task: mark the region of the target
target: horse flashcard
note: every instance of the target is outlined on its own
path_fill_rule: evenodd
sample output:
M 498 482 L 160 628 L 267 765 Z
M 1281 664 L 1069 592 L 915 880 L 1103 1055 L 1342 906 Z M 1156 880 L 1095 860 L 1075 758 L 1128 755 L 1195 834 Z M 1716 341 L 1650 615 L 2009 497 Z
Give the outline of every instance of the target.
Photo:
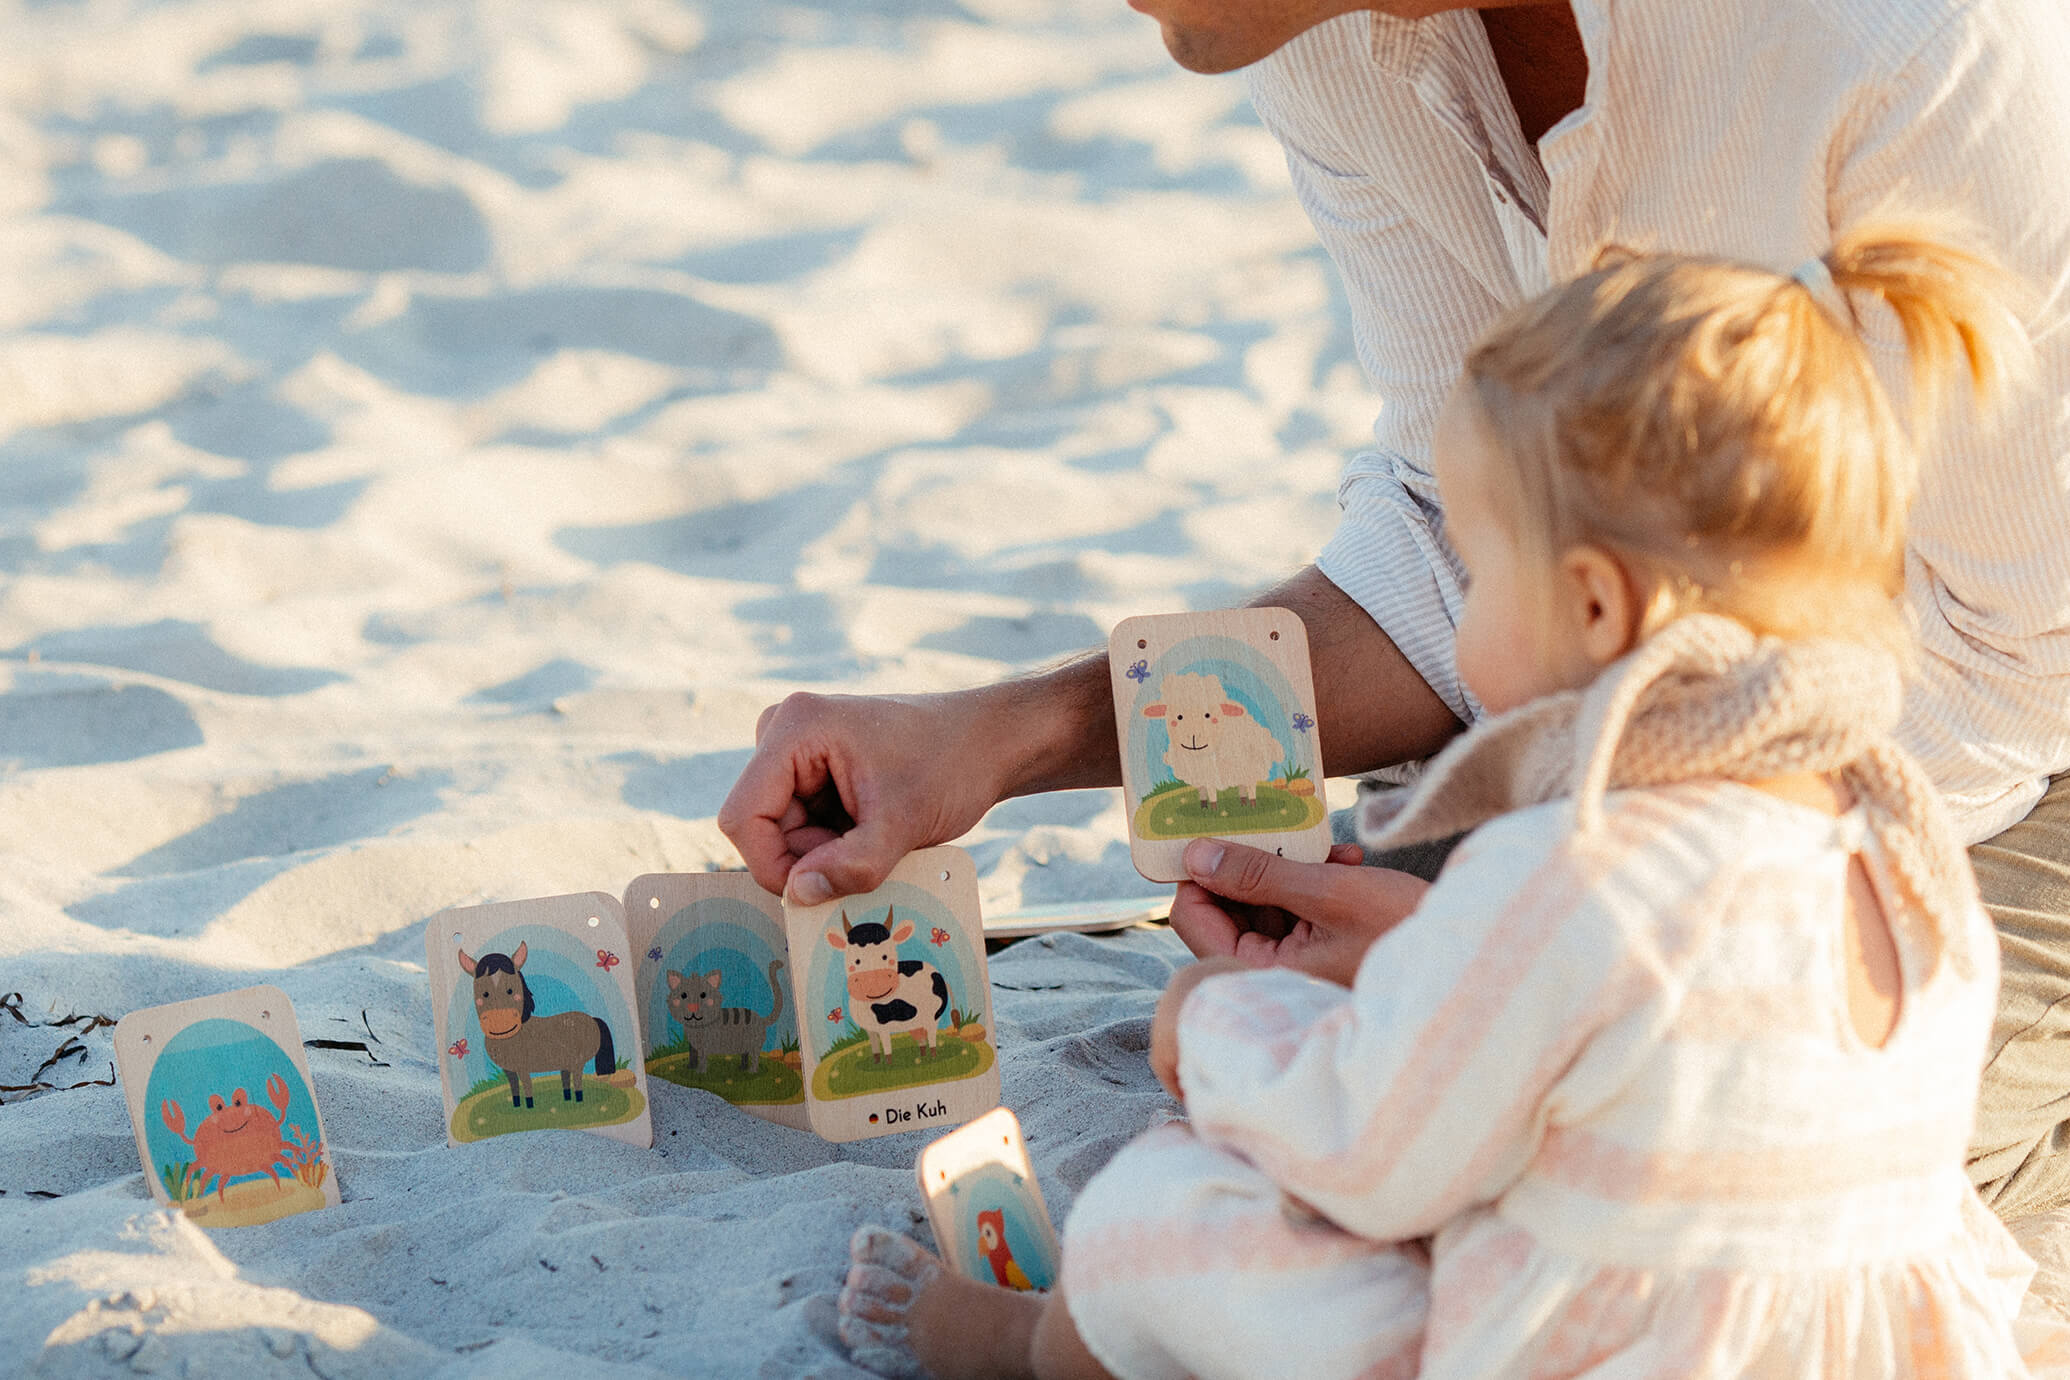
M 154 1198 L 208 1229 L 246 1226 L 339 1204 L 339 1195 L 293 1009 L 287 995 L 275 986 L 256 987 L 132 1012 L 119 1020 L 113 1033 L 118 1066 L 146 1179 Z
M 628 885 L 624 903 L 630 931 L 645 1069 L 649 1077 L 711 1092 L 754 1115 L 800 1129 L 811 1129 L 805 1101 L 799 1026 L 780 902 L 744 872 L 645 874 Z
M 1133 862 L 1144 878 L 1162 883 L 1186 880 L 1182 857 L 1187 842 L 1198 837 L 1224 837 L 1301 861 L 1323 862 L 1330 848 L 1329 814 L 1321 791 L 1322 761 L 1305 629 L 1298 617 L 1283 608 L 1246 609 L 1130 618 L 1116 626 L 1109 649 Z
M 641 1146 L 652 1145 L 652 1132 L 625 918 L 618 898 L 595 892 L 445 910 L 427 923 L 426 947 L 449 1144 L 455 1145 L 513 1132 L 550 1129 L 581 1129 Z
M 874 892 L 784 911 L 800 1012 L 806 1104 L 812 1129 L 828 1140 L 845 1141 L 909 1130 L 956 1125 L 998 1105 L 999 1085 L 975 866 L 960 848 L 936 847 L 909 854 Z
M 916 1160 L 916 1176 L 941 1255 L 949 1268 L 977 1281 L 1023 1291 L 1047 1291 L 1055 1285 L 1060 1262 L 1060 1248 L 1014 1112 L 1001 1106 L 926 1146 Z

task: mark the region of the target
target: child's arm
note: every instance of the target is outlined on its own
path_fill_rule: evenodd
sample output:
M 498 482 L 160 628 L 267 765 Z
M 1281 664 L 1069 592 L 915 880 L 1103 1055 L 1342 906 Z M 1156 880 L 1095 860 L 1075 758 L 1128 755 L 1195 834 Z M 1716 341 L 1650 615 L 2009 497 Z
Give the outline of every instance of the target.
M 1667 966 L 1657 952 L 1641 956 L 1601 891 L 1623 845 L 1613 836 L 1579 854 L 1560 822 L 1535 812 L 1493 824 L 1468 842 L 1412 919 L 1374 944 L 1352 991 L 1286 970 L 1204 974 L 1181 1000 L 1173 1025 L 1177 1072 L 1197 1133 L 1243 1154 L 1283 1187 L 1351 1230 L 1383 1240 L 1427 1234 L 1463 1208 L 1494 1198 L 1528 1163 L 1548 1125 L 1620 1088 L 1664 1019 Z
M 1160 1000 L 1154 1016 L 1149 1057 L 1152 1070 L 1166 1089 L 1183 1103 L 1184 1095 L 1178 1079 L 1178 1022 L 1185 1000 L 1202 980 L 1218 974 L 1252 972 L 1251 965 L 1230 957 L 1202 959 L 1175 972 Z

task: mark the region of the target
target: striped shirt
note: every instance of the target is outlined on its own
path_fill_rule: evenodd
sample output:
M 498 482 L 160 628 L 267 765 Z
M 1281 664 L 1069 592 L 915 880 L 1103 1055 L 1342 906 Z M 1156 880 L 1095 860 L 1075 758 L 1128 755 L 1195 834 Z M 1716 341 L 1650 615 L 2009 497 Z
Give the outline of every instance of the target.
M 1789 271 L 1894 197 L 1910 207 L 1956 206 L 1978 222 L 1990 250 L 2024 279 L 2039 368 L 1987 425 L 1958 414 L 1930 440 L 1907 553 L 1907 595 L 1924 647 L 1899 737 L 1935 778 L 1966 841 L 1985 839 L 2026 814 L 2049 776 L 2070 767 L 2070 8 L 2055 0 L 1573 0 L 1590 66 L 1585 101 L 1532 148 L 1523 137 L 1476 13 L 1459 10 L 1412 22 L 1361 11 L 1314 28 L 1249 70 L 1252 103 L 1284 147 L 1294 186 L 1347 285 L 1360 360 L 1384 400 L 1372 448 L 1349 462 L 1340 487 L 1341 522 L 1317 565 L 1369 613 L 1463 723 L 1481 716 L 1453 661 L 1462 571 L 1446 540 L 1428 455 L 1436 415 L 1470 345 L 1500 312 L 1589 267 L 1604 245 L 1731 256 Z M 1903 399 L 1903 340 L 1872 316 L 1865 337 L 1886 383 Z

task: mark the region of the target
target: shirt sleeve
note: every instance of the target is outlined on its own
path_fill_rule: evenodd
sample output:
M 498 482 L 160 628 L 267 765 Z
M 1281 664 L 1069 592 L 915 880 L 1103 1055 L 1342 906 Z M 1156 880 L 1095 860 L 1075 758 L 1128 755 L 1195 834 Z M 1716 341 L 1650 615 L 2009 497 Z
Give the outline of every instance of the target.
M 1577 855 L 1563 838 L 1571 815 L 1562 807 L 1545 807 L 1489 825 L 1466 842 L 1412 918 L 1374 944 L 1349 991 L 1284 969 L 1220 976 L 1201 982 L 1181 1009 L 1180 1079 L 1197 1133 L 1248 1158 L 1290 1194 L 1354 1233 L 1398 1241 L 1429 1233 L 1464 1209 L 1498 1196 L 1527 1166 L 1548 1125 L 1597 1104 L 1625 1082 L 1666 1023 L 1651 995 L 1666 991 L 1663 968 L 1635 958 L 1600 890 L 1604 859 Z M 1577 1083 L 1574 1068 L 1586 1045 L 1589 1071 Z
M 1479 166 L 1392 77 L 1376 69 L 1367 50 L 1371 16 L 1359 13 L 1314 27 L 1250 71 L 1253 108 L 1284 149 L 1293 188 L 1344 282 L 1360 364 L 1382 399 L 1373 448 L 1351 458 L 1339 487 L 1340 523 L 1317 562 L 1320 571 L 1364 609 L 1462 722 L 1476 720 L 1481 708 L 1458 679 L 1452 639 L 1462 603 L 1461 566 L 1446 539 L 1430 465 L 1430 445 L 1439 409 L 1459 375 L 1467 349 L 1499 311 L 1500 302 L 1478 276 L 1509 271 L 1493 261 L 1470 268 L 1412 214 L 1391 177 L 1416 177 L 1424 201 L 1450 216 L 1474 213 L 1464 203 L 1487 196 Z M 1388 150 L 1364 149 L 1356 141 L 1383 136 L 1399 141 Z
M 1918 621 L 1923 656 L 1900 736 L 1934 776 L 1970 842 L 1988 836 L 2026 812 L 2045 776 L 2070 766 L 2070 351 L 2070 146 L 2069 12 L 2061 4 L 1966 4 L 1899 68 L 1845 140 L 1833 187 L 1830 218 L 1836 235 L 1885 211 L 1955 207 L 1983 233 L 1987 249 L 2021 278 L 2037 369 L 1981 419 L 1958 394 L 1944 424 L 1922 446 L 1922 488 L 1908 523 L 1907 597 Z M 1864 310 L 1864 336 L 1882 378 L 1902 407 L 1907 391 L 1904 340 L 1887 313 Z

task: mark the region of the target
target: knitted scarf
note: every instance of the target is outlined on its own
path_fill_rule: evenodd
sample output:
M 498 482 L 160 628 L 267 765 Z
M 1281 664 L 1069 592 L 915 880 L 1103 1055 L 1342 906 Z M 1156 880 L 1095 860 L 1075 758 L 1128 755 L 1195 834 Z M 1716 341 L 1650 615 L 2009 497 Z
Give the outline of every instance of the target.
M 1359 821 L 1359 836 L 1368 847 L 1394 847 L 1463 833 L 1498 815 L 1559 798 L 1574 798 L 1576 831 L 1584 836 L 1601 827 L 1605 791 L 1709 779 L 1751 781 L 1798 772 L 1829 773 L 1853 792 L 1890 870 L 1909 895 L 1897 908 L 1926 918 L 1932 929 L 1924 947 L 1949 955 L 1959 976 L 1970 973 L 1957 919 L 1974 903 L 1974 884 L 1931 781 L 1890 736 L 1900 712 L 1903 684 L 1889 655 L 1847 641 L 1759 638 L 1734 619 L 1699 612 L 1677 619 L 1605 670 L 1586 689 L 1551 694 L 1478 724 L 1436 756 L 1413 789 L 1368 798 Z

